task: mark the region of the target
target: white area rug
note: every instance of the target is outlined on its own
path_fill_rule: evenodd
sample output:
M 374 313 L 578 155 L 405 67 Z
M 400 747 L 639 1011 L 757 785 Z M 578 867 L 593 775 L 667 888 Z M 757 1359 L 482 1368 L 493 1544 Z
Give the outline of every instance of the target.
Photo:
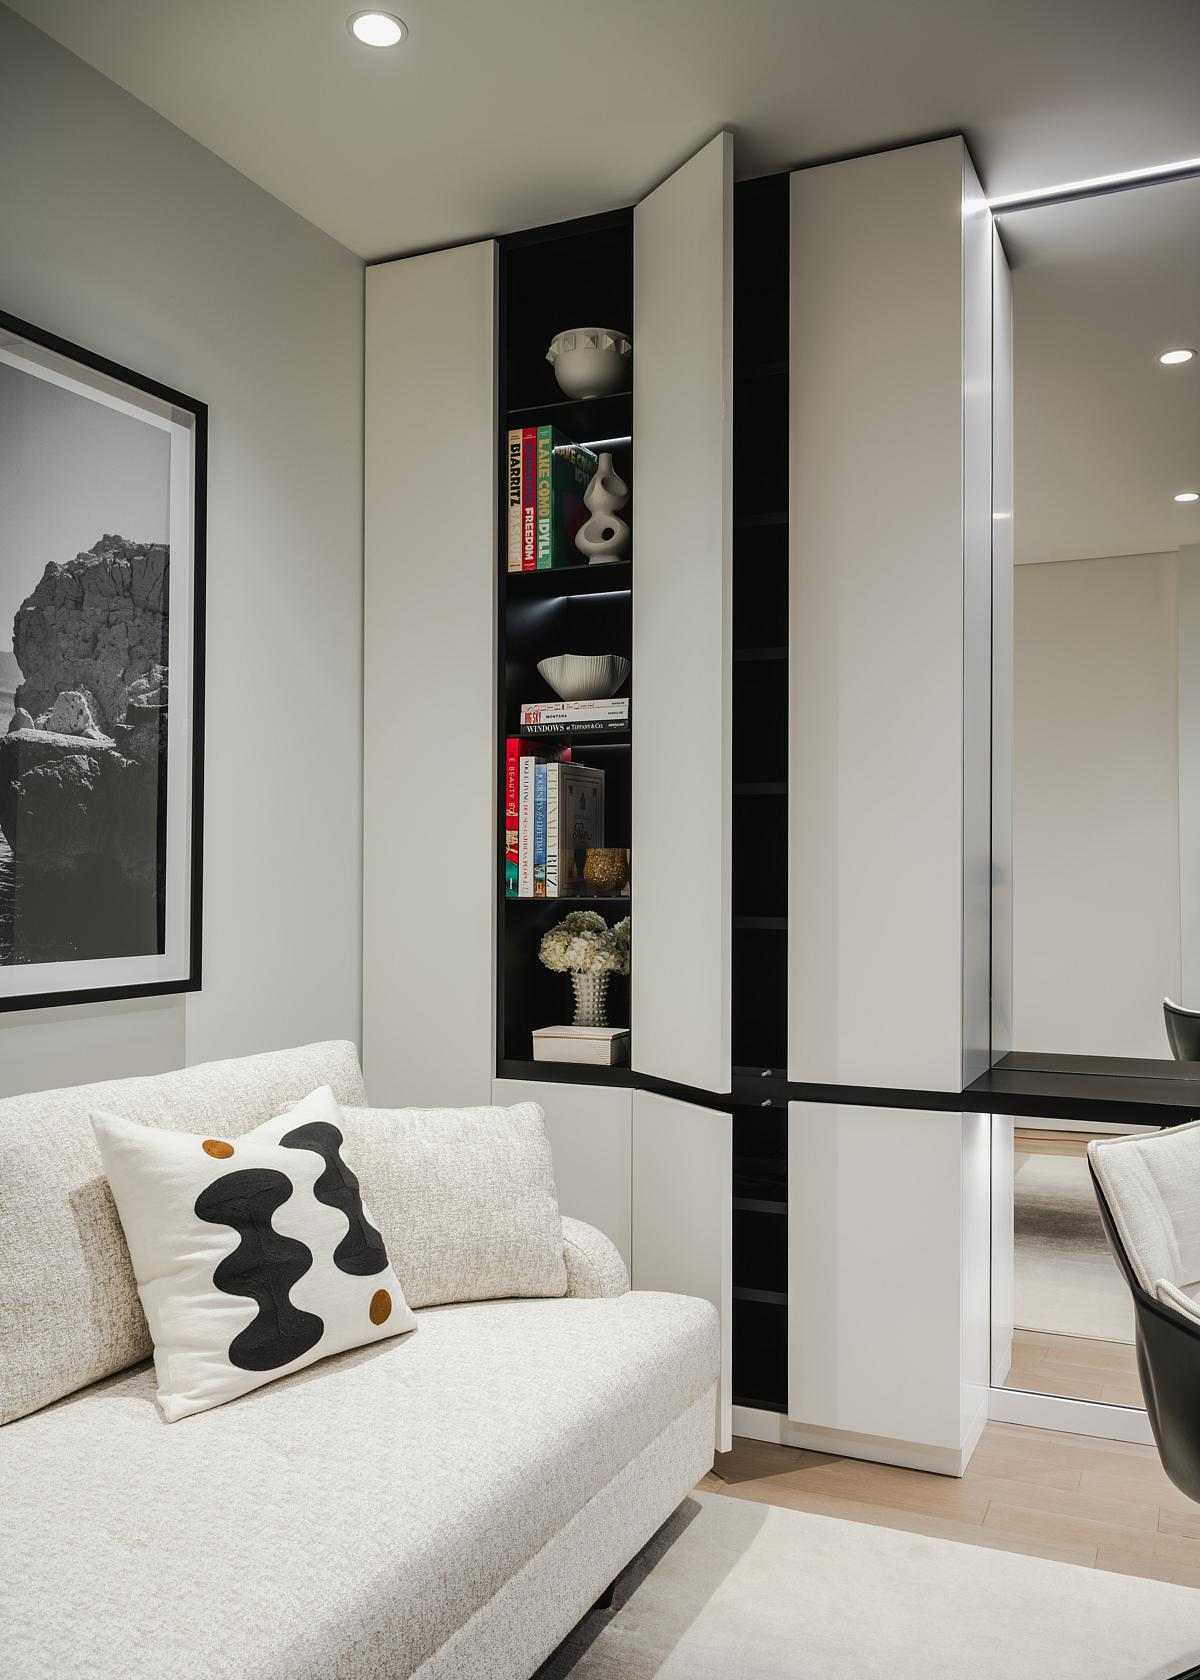
M 1018 1328 L 1111 1341 L 1134 1341 L 1134 1316 L 1129 1292 L 1108 1249 L 1085 1158 L 1080 1155 L 1063 1156 L 1018 1150 L 1014 1153 L 1015 1277 L 1014 1321 Z
M 710 1494 L 689 1498 L 620 1580 L 613 1612 L 592 1612 L 542 1668 L 534 1680 L 793 1680 L 1163 1680 L 1200 1661 L 1200 1594 L 1198 1590 Z

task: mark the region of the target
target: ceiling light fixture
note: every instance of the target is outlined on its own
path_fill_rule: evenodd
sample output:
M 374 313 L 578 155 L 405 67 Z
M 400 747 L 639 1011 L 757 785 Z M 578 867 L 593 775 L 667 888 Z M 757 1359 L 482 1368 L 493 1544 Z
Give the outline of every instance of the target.
M 993 197 L 987 201 L 993 212 L 1048 203 L 1065 198 L 1079 197 L 1200 174 L 1200 157 L 1176 162 L 1067 182 L 1027 191 Z
M 1194 349 L 1188 348 L 1172 348 L 1160 354 L 1157 360 L 1163 365 L 1177 365 L 1186 363 L 1193 359 L 1196 353 Z
M 1200 492 L 1192 490 L 1177 493 L 1174 497 L 1175 503 L 1192 503 L 1200 500 Z
M 363 11 L 351 15 L 347 21 L 349 30 L 360 43 L 373 47 L 391 47 L 397 45 L 405 39 L 408 33 L 407 25 L 399 18 L 392 14 L 375 11 Z

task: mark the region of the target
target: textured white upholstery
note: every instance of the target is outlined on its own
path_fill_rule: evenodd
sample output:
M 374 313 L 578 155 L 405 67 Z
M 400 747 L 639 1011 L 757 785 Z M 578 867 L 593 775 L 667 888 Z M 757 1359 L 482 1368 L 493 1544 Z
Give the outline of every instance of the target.
M 593 1227 L 579 1220 L 564 1216 L 562 1220 L 563 1250 L 568 1280 L 568 1294 L 577 1298 L 615 1296 L 623 1293 L 630 1288 L 629 1276 L 621 1255 L 610 1239 Z
M 343 1118 L 347 1146 L 410 1307 L 509 1297 L 561 1297 L 568 1287 L 550 1147 L 540 1106 L 531 1102 L 510 1106 L 422 1109 L 345 1108 Z
M 0 1431 L 0 1608 L 6 1680 L 199 1680 L 401 1680 L 417 1672 L 431 1680 L 523 1680 L 711 1464 L 719 1326 L 708 1302 L 638 1291 L 610 1298 L 506 1301 L 425 1309 L 413 1334 L 336 1357 L 174 1426 L 158 1418 L 150 1369 L 127 1372 Z
M 1177 1294 L 1200 1279 L 1200 1122 L 1192 1122 L 1150 1135 L 1091 1141 L 1087 1152 L 1131 1266 L 1141 1287 L 1153 1297 L 1166 1284 Z M 1197 1316 L 1195 1303 L 1188 1303 L 1192 1316 Z M 1179 1306 L 1173 1296 L 1168 1304 Z
M 322 1085 L 329 1085 L 341 1104 L 362 1104 L 365 1094 L 355 1046 L 345 1042 L 331 1042 L 192 1067 L 168 1074 L 54 1090 L 0 1100 L 0 1423 L 6 1423 L 82 1386 L 149 1357 L 152 1348 L 126 1246 L 90 1122 L 91 1111 L 101 1108 L 148 1126 L 237 1137 Z

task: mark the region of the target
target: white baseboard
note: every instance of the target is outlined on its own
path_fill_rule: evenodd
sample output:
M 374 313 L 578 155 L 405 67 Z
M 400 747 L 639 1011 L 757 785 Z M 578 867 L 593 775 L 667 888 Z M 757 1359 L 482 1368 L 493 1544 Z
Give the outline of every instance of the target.
M 946 1448 L 920 1443 L 839 1431 L 796 1423 L 779 1413 L 735 1405 L 733 1409 L 733 1433 L 750 1439 L 957 1477 L 962 1476 L 988 1417 L 988 1408 L 984 1404 L 970 1426 L 967 1438 L 959 1448 Z
M 1148 1416 L 1144 1409 L 1077 1400 L 1010 1389 L 992 1388 L 989 1395 L 989 1420 L 1135 1443 L 1154 1444 Z

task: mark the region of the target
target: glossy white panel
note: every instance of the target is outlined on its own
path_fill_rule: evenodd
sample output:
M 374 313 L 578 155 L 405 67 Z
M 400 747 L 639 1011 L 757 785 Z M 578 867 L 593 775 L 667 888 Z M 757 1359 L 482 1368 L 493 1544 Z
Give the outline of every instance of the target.
M 639 1090 L 633 1093 L 633 1284 L 636 1289 L 668 1291 L 703 1297 L 713 1302 L 721 1316 L 722 1362 L 717 1429 L 717 1450 L 729 1450 L 731 1442 L 732 1208 L 732 1116 Z
M 631 1208 L 632 1182 L 631 1147 L 632 1125 L 632 1092 L 621 1088 L 495 1078 L 492 1085 L 492 1102 L 504 1105 L 532 1101 L 542 1105 L 552 1150 L 559 1205 L 562 1215 L 581 1219 L 603 1231 L 615 1244 L 632 1271 Z
M 798 1425 L 960 1453 L 972 1443 L 986 1414 L 988 1166 L 986 1121 L 956 1113 L 793 1103 L 789 1116 L 789 1418 Z
M 646 198 L 635 211 L 633 750 L 632 758 L 634 948 L 631 993 L 633 1058 L 638 1070 L 703 1089 L 727 1092 L 730 1086 L 731 792 L 732 136 L 722 133 Z
M 988 562 L 990 259 L 986 212 L 974 186 L 964 207 L 965 147 L 952 139 L 797 172 L 792 177 L 790 385 L 791 523 L 789 1066 L 794 1080 L 955 1090 L 987 1061 Z
M 365 482 L 365 601 L 364 1068 L 372 1101 L 383 1105 L 487 1103 L 494 1064 L 495 734 L 495 245 L 486 242 L 373 267 L 367 270 Z

